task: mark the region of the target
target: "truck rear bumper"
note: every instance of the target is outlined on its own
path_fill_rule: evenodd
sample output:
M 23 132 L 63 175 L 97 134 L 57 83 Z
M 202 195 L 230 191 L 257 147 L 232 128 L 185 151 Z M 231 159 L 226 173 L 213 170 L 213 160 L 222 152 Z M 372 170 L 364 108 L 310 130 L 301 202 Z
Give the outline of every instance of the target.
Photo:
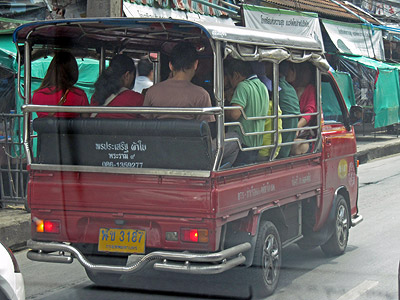
M 363 219 L 362 215 L 355 215 L 351 217 L 351 227 L 353 227 L 357 225 L 363 221 Z
M 246 258 L 241 254 L 251 248 L 250 243 L 244 243 L 218 252 L 202 254 L 204 253 L 198 253 L 161 251 L 152 252 L 146 255 L 131 255 L 134 261 L 133 265 L 121 266 L 94 264 L 87 259 L 82 252 L 73 246 L 67 244 L 54 242 L 40 242 L 29 240 L 27 246 L 32 249 L 26 254 L 28 258 L 35 261 L 61 263 L 72 263 L 74 259 L 78 260 L 84 268 L 94 271 L 118 274 L 128 274 L 137 272 L 148 264 L 154 262 L 153 268 L 157 270 L 191 274 L 216 274 L 221 273 L 244 263 Z

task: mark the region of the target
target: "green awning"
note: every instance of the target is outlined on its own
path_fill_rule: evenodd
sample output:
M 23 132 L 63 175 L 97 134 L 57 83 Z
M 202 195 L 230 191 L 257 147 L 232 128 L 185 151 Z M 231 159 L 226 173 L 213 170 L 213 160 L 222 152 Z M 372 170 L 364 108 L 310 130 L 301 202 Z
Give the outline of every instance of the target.
M 375 115 L 374 118 L 374 127 L 377 128 L 394 124 L 400 121 L 399 115 L 400 101 L 399 68 L 385 63 L 361 56 L 354 56 L 340 55 L 341 59 L 343 59 L 357 63 L 365 67 L 376 71 L 376 77 L 368 79 L 370 81 L 375 81 L 375 87 L 373 93 L 373 111 Z M 355 79 L 354 76 L 362 77 L 364 75 L 363 74 L 352 74 L 354 84 Z

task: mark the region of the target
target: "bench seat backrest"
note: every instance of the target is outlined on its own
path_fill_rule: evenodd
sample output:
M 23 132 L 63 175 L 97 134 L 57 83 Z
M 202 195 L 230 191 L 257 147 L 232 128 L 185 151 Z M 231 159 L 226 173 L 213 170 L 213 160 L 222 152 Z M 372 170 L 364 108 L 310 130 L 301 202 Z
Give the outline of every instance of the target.
M 33 129 L 38 133 L 38 148 L 37 163 L 44 164 L 71 165 L 79 165 L 113 167 L 140 168 L 179 169 L 188 170 L 211 170 L 213 161 L 210 129 L 206 121 L 170 119 L 164 120 L 130 119 L 73 119 L 39 118 L 33 121 Z

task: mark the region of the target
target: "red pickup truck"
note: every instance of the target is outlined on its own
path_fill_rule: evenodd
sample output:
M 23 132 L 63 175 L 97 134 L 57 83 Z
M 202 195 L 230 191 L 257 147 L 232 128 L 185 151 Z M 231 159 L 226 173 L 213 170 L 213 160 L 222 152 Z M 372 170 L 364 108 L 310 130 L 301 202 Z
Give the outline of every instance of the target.
M 216 274 L 238 267 L 253 268 L 257 277 L 242 277 L 252 285 L 255 298 L 273 294 L 278 283 L 282 256 L 282 248 L 294 243 L 305 249 L 320 246 L 326 255 L 339 255 L 345 252 L 350 228 L 363 220 L 357 209 L 358 193 L 356 142 L 352 125 L 356 119 L 357 107 L 352 107 L 349 112 L 324 58 L 322 45 L 312 39 L 282 35 L 239 27 L 165 19 L 85 19 L 81 20 L 62 20 L 25 24 L 15 31 L 14 40 L 24 58 L 25 80 L 24 130 L 29 172 L 28 199 L 32 214 L 32 239 L 29 243 L 28 257 L 34 261 L 70 263 L 75 259 L 82 264 L 91 280 L 98 284 L 116 282 L 120 276 L 134 273 L 145 267 L 161 272 L 177 272 L 191 274 Z M 203 87 L 211 93 L 214 103 L 212 107 L 196 108 L 39 106 L 30 104 L 31 94 L 30 63 L 34 56 L 50 53 L 56 49 L 68 49 L 78 57 L 97 57 L 102 71 L 105 60 L 122 51 L 135 58 L 152 52 L 156 82 L 162 81 L 169 50 L 180 40 L 193 41 L 202 52 L 200 62 L 209 62 L 210 72 L 203 72 Z M 223 63 L 226 56 L 244 60 L 270 62 L 273 67 L 273 113 L 260 118 L 272 119 L 272 130 L 243 134 L 270 135 L 271 143 L 250 150 L 272 149 L 274 153 L 281 147 L 301 143 L 297 140 L 281 144 L 279 135 L 286 130 L 279 127 L 279 119 L 298 118 L 303 115 L 283 115 L 279 113 L 279 63 L 285 59 L 293 63 L 309 62 L 315 66 L 317 112 L 311 114 L 315 120 L 314 125 L 303 128 L 315 132 L 308 140 L 313 149 L 305 154 L 276 159 L 272 153 L 267 161 L 225 169 L 220 167 L 226 127 L 241 125 L 225 121 Z M 177 119 L 72 119 L 38 118 L 31 121 L 33 111 L 49 112 L 175 114 Z M 216 117 L 215 131 L 208 122 L 178 119 L 180 114 L 212 114 Z M 127 266 L 128 256 L 135 261 Z

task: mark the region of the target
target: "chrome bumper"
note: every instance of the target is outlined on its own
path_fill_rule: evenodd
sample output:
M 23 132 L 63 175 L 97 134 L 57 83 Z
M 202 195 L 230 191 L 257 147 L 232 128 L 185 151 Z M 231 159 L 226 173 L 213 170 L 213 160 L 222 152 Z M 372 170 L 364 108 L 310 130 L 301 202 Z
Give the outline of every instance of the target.
M 152 267 L 157 270 L 191 274 L 218 274 L 244 263 L 246 258 L 241 254 L 251 248 L 250 243 L 244 243 L 219 252 L 203 254 L 199 253 L 176 252 L 166 251 L 157 251 L 144 255 L 129 255 L 134 261 L 133 265 L 123 266 L 119 266 L 95 264 L 91 263 L 77 248 L 63 243 L 49 242 L 40 242 L 29 240 L 27 246 L 32 249 L 26 254 L 28 258 L 35 261 L 61 263 L 72 263 L 74 258 L 78 260 L 84 268 L 94 271 L 121 274 L 135 273 L 151 262 L 155 262 Z
M 351 226 L 353 227 L 357 225 L 363 221 L 363 219 L 362 215 L 354 215 L 356 216 L 352 216 L 351 219 Z

